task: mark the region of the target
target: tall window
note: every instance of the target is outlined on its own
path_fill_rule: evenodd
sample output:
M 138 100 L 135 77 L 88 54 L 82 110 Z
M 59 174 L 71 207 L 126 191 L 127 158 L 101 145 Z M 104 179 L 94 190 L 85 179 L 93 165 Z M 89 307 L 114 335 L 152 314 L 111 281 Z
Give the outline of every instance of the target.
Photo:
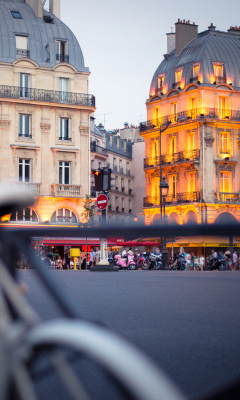
M 62 209 L 58 209 L 58 210 L 54 212 L 51 218 L 51 222 L 64 223 L 77 223 L 77 217 L 71 210 L 63 208 Z
M 152 157 L 157 157 L 159 154 L 159 142 L 156 140 L 155 139 L 152 143 Z
M 182 69 L 178 69 L 180 70 L 176 70 L 175 73 L 175 83 L 180 83 L 182 74 Z
M 176 103 L 172 103 L 171 106 L 171 113 L 172 115 L 171 122 L 177 122 L 177 103 L 175 102 Z
M 23 97 L 29 97 L 30 93 L 29 89 L 30 85 L 30 74 L 22 73 L 19 74 L 19 78 L 20 96 Z
M 231 176 L 230 172 L 220 172 L 220 192 L 227 193 L 231 192 Z
M 157 197 L 161 196 L 160 195 L 159 182 L 159 177 L 154 177 L 152 180 L 152 196 Z
M 195 134 L 196 133 L 192 132 L 188 134 L 187 139 L 187 149 L 190 150 L 190 151 L 195 149 Z
M 226 118 L 224 117 L 228 116 L 228 101 L 227 97 L 219 97 L 219 117 L 222 118 Z
M 214 73 L 215 77 L 223 77 L 223 65 L 219 64 L 215 64 L 214 67 Z
M 28 159 L 19 158 L 19 182 L 31 182 L 31 161 L 32 160 Z
M 170 175 L 169 180 L 169 195 L 171 195 L 173 200 L 175 200 L 177 196 L 177 179 L 176 175 Z
M 192 172 L 188 174 L 188 192 L 195 192 L 196 190 L 196 173 L 194 172 Z
M 30 115 L 24 114 L 19 114 L 19 137 L 26 137 L 30 138 L 32 137 L 31 133 L 30 124 Z
M 69 62 L 68 49 L 68 42 L 66 41 L 57 40 L 56 43 L 56 60 L 60 62 Z
M 35 211 L 30 208 L 23 208 L 23 209 L 16 211 L 11 214 L 10 221 L 33 222 L 38 222 L 38 218 L 36 213 L 35 212 Z
M 163 76 L 162 74 L 158 76 L 158 88 L 162 90 L 163 88 L 164 78 L 164 74 Z
M 228 132 L 220 132 L 220 154 L 228 154 L 229 152 L 229 136 Z
M 155 125 L 158 126 L 159 126 L 159 107 L 156 107 L 154 110 L 154 115 Z
M 60 118 L 60 129 L 59 140 L 71 140 L 70 135 L 70 130 L 69 128 L 70 122 L 69 118 Z
M 59 100 L 64 102 L 68 100 L 69 84 L 69 79 L 67 78 L 59 78 Z
M 169 154 L 175 154 L 176 152 L 176 137 L 174 136 L 173 138 L 172 136 L 169 140 Z
M 70 162 L 67 162 L 59 161 L 59 184 L 66 184 L 66 185 L 70 184 L 71 177 L 70 176 Z

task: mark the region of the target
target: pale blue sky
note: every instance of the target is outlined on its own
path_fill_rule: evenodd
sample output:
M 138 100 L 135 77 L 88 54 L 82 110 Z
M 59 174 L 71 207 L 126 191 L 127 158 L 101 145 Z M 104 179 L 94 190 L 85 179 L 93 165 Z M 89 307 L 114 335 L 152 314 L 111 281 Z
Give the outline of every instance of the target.
M 226 31 L 231 26 L 240 26 L 240 0 L 203 0 L 196 2 L 189 0 L 173 0 L 169 1 L 151 0 L 117 0 L 113 1 L 107 0 L 61 0 L 61 18 L 71 29 L 78 39 L 84 55 L 85 65 L 91 70 L 89 92 L 96 96 L 97 109 L 95 115 L 97 123 L 104 122 L 107 129 L 121 128 L 125 122 L 136 124 L 146 120 L 146 109 L 145 102 L 148 96 L 151 80 L 166 51 L 166 33 L 170 32 L 178 18 L 188 20 L 199 25 L 198 31 L 200 32 L 207 29 L 212 21 L 216 29 Z

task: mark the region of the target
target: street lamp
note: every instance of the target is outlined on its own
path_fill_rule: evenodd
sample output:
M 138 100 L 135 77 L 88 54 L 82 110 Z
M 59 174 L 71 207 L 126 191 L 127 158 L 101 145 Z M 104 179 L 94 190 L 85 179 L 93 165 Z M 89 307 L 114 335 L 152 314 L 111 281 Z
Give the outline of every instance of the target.
M 161 196 L 163 199 L 163 220 L 162 217 L 162 213 L 161 216 L 161 221 L 163 221 L 162 225 L 164 225 L 166 224 L 165 205 L 166 201 L 166 197 L 168 193 L 168 190 L 169 186 L 165 179 L 165 177 L 163 177 L 163 179 L 160 183 L 160 190 Z M 168 252 L 166 248 L 166 236 L 164 235 L 163 245 L 162 256 L 162 269 L 164 270 L 168 270 Z

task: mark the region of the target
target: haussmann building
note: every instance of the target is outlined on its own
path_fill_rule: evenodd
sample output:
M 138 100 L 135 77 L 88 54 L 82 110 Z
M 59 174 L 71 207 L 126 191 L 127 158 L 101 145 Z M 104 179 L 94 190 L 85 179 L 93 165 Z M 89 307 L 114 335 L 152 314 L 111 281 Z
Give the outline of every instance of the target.
M 153 77 L 150 87 L 149 97 L 146 103 L 147 111 L 147 121 L 140 124 L 140 132 L 145 141 L 145 154 L 144 165 L 146 184 L 146 192 L 143 207 L 146 223 L 151 224 L 160 220 L 160 173 L 168 181 L 169 189 L 166 199 L 166 212 L 169 222 L 184 223 L 192 221 L 213 223 L 226 218 L 230 221 L 240 221 L 240 49 L 240 27 L 232 27 L 226 32 L 218 31 L 212 23 L 206 31 L 198 33 L 198 25 L 189 21 L 179 20 L 175 25 L 175 32 L 167 34 L 167 52 Z M 160 129 L 161 133 L 161 155 L 160 152 Z

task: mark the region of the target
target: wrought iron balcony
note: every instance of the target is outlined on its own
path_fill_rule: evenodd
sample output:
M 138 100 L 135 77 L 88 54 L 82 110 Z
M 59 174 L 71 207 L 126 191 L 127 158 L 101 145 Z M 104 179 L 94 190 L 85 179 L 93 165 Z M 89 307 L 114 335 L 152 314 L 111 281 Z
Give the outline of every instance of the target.
M 97 143 L 93 141 L 93 142 L 90 143 L 90 151 L 101 155 L 106 157 L 108 156 L 106 148 L 104 148 L 96 144 Z
M 161 156 L 161 165 L 180 163 L 182 163 L 192 161 L 196 161 L 200 159 L 200 151 L 199 149 L 195 149 L 193 150 L 186 150 L 176 153 L 166 154 Z M 145 169 L 150 168 L 154 168 L 158 166 L 160 166 L 160 156 L 146 158 L 144 158 L 144 167 Z
M 236 203 L 240 202 L 240 195 L 239 193 L 225 192 L 218 192 L 214 194 L 215 196 L 215 202 L 224 203 Z
M 226 77 L 222 76 L 215 76 L 215 82 L 213 82 L 217 84 L 220 83 L 226 83 Z
M 57 184 L 53 184 L 52 186 L 51 184 L 52 192 L 52 196 L 57 197 L 68 197 L 75 198 L 80 197 L 80 185 L 73 185 Z
M 16 52 L 17 56 L 30 58 L 30 51 L 25 49 L 16 49 Z
M 41 89 L 25 88 L 14 86 L 0 85 L 0 98 L 20 99 L 34 101 L 43 102 L 58 103 L 62 103 L 76 105 L 95 107 L 95 98 L 93 95 L 81 93 L 77 93 L 65 92 L 50 90 Z
M 198 76 L 190 78 L 190 83 L 199 83 L 198 78 Z
M 140 132 L 155 131 L 159 131 L 160 127 L 164 128 L 163 127 L 170 123 L 172 124 L 183 123 L 190 122 L 188 121 L 195 120 L 214 119 L 221 120 L 225 120 L 240 121 L 240 110 L 217 109 L 215 108 L 202 108 L 200 109 L 194 109 L 173 114 L 169 115 L 156 119 L 150 120 L 140 123 Z
M 62 62 L 69 63 L 69 55 L 61 54 L 56 54 L 56 60 Z
M 26 189 L 32 193 L 32 194 L 36 196 L 40 195 L 40 189 L 41 185 L 40 183 L 24 182 L 12 182 L 12 185 L 20 186 L 25 189 Z
M 169 194 L 166 198 L 166 202 L 167 204 L 176 203 L 183 203 L 196 202 L 200 202 L 200 192 L 184 192 L 186 193 Z M 160 207 L 160 196 L 147 196 L 149 197 L 144 197 L 143 203 L 143 207 Z

